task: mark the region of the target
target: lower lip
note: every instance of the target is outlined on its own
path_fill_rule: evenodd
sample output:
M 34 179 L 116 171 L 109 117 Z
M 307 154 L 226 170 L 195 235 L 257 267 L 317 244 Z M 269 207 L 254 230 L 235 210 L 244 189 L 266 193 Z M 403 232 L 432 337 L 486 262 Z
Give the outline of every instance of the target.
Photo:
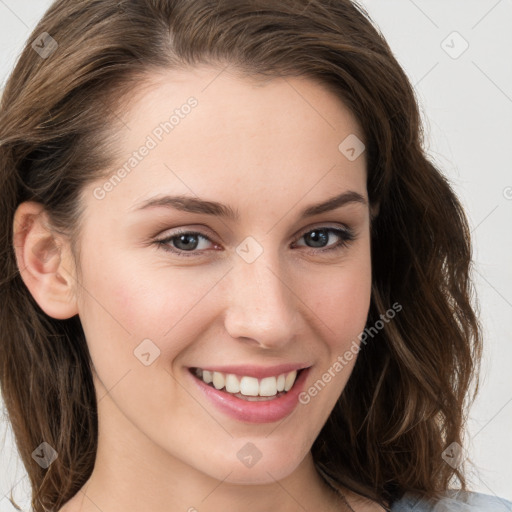
M 237 420 L 252 423 L 271 423 L 281 420 L 290 414 L 298 406 L 298 397 L 302 390 L 310 368 L 306 368 L 301 371 L 292 388 L 285 394 L 278 398 L 264 401 L 247 401 L 234 396 L 232 394 L 218 390 L 208 385 L 187 371 L 188 375 L 205 395 L 220 411 Z

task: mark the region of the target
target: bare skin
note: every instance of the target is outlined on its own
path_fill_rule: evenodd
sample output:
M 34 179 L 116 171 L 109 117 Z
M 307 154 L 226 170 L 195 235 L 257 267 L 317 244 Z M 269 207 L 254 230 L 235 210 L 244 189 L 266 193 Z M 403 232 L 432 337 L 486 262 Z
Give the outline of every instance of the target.
M 46 227 L 44 214 L 35 202 L 22 204 L 15 219 L 17 256 L 25 283 L 44 311 L 57 319 L 80 315 L 94 367 L 93 374 L 98 399 L 99 441 L 95 467 L 89 481 L 60 511 L 66 512 L 199 511 L 341 511 L 350 509 L 324 482 L 315 469 L 310 449 L 348 380 L 357 357 L 353 357 L 308 404 L 300 404 L 282 421 L 259 423 L 238 420 L 218 409 L 194 383 L 189 367 L 248 364 L 261 367 L 300 362 L 310 367 L 304 389 L 309 389 L 353 343 L 366 324 L 371 292 L 370 215 L 366 186 L 366 154 L 350 161 L 337 147 L 350 135 L 364 138 L 355 119 L 338 98 L 315 83 L 301 78 L 274 79 L 263 84 L 214 68 L 207 67 L 181 72 L 162 72 L 151 77 L 151 86 L 135 96 L 121 116 L 129 129 L 120 127 L 120 166 L 151 137 L 158 143 L 113 187 L 103 177 L 83 190 L 85 212 L 80 236 L 81 262 L 79 269 L 67 241 Z M 179 194 L 224 203 L 240 214 L 237 220 L 159 206 L 138 210 L 139 205 L 155 196 Z M 356 192 L 362 199 L 303 219 L 301 210 L 348 191 Z M 162 139 L 157 141 L 154 130 L 191 96 L 198 102 Z M 176 234 L 178 229 L 201 234 L 188 258 L 182 245 L 167 241 L 176 254 L 155 243 Z M 150 340 L 160 353 L 149 366 L 133 354 L 143 340 Z M 351 229 L 355 238 L 341 245 L 343 236 L 327 230 L 323 246 L 312 244 L 311 230 Z M 250 442 L 263 456 L 252 468 L 242 464 L 236 453 Z M 346 492 L 351 507 L 358 512 L 383 510 L 377 504 Z M 236 249 L 251 236 L 251 252 L 261 248 L 261 254 L 249 264 Z M 57 257 L 48 258 L 38 253 L 42 238 L 55 245 Z

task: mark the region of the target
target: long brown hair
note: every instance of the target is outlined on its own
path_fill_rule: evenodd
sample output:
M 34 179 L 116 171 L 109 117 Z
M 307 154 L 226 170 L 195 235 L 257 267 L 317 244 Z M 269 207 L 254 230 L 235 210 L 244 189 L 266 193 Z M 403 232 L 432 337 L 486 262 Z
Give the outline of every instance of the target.
M 455 481 L 465 490 L 464 473 L 443 460 L 442 453 L 452 441 L 461 444 L 472 379 L 477 376 L 481 350 L 481 329 L 472 299 L 470 234 L 465 214 L 449 183 L 424 153 L 420 119 L 414 91 L 383 37 L 360 6 L 348 0 L 56 0 L 38 24 L 25 47 L 3 93 L 0 116 L 0 383 L 18 448 L 32 485 L 32 505 L 35 512 L 58 509 L 84 486 L 94 467 L 97 443 L 97 413 L 89 353 L 79 317 L 63 320 L 52 319 L 40 309 L 21 279 L 13 249 L 13 217 L 18 204 L 30 199 L 42 203 L 55 229 L 71 238 L 75 257 L 79 257 L 79 229 L 83 205 L 80 194 L 86 184 L 100 177 L 114 162 L 113 140 L 119 123 L 118 109 L 153 70 L 185 68 L 204 63 L 232 67 L 247 75 L 272 77 L 305 76 L 330 89 L 352 110 L 364 132 L 368 170 L 367 188 L 371 205 L 380 207 L 371 227 L 373 295 L 367 325 L 373 326 L 394 302 L 404 308 L 363 347 L 347 385 L 312 449 L 317 469 L 331 481 L 385 504 L 412 490 L 434 498 Z M 44 441 L 58 451 L 58 458 L 45 470 L 30 455 Z M 31 46 L 46 31 L 57 43 L 46 38 L 48 53 L 42 55 Z

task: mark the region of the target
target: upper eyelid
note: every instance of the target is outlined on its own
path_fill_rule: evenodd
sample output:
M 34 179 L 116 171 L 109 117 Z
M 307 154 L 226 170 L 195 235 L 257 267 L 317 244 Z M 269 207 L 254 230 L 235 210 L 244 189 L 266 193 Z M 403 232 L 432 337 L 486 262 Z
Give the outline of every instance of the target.
M 315 224 L 310 227 L 304 228 L 298 231 L 298 232 L 294 237 L 301 237 L 310 232 L 316 229 L 328 229 L 339 230 L 343 231 L 354 232 L 354 229 L 348 225 L 344 224 L 339 225 L 320 224 Z M 213 242 L 211 235 L 210 235 L 198 228 L 183 229 L 179 228 L 174 228 L 178 231 L 172 232 L 166 235 L 154 237 L 158 240 L 164 240 L 171 239 L 182 234 L 196 234 L 208 239 Z
M 346 232 L 350 235 L 355 237 L 356 233 L 354 229 L 349 226 L 344 224 L 341 226 L 339 225 L 333 226 L 325 224 L 319 224 L 299 230 L 298 235 L 293 236 L 295 241 L 299 240 L 306 234 L 317 229 L 322 229 Z M 218 244 L 211 236 L 204 233 L 197 229 L 178 229 L 178 231 L 165 236 L 156 238 L 156 242 L 162 242 L 169 241 L 183 234 L 192 234 L 197 235 L 206 239 L 213 244 Z M 197 251 L 189 251 L 192 253 Z

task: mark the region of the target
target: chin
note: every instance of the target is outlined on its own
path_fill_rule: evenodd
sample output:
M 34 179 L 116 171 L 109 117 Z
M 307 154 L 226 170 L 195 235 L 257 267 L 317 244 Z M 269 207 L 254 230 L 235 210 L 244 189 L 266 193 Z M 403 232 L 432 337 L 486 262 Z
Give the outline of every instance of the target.
M 283 447 L 282 441 L 276 446 L 268 442 L 263 444 L 261 440 L 256 439 L 254 443 L 248 441 L 241 444 L 238 442 L 234 457 L 227 457 L 223 454 L 218 454 L 217 458 L 210 456 L 209 461 L 215 460 L 219 462 L 216 469 L 212 470 L 211 463 L 207 471 L 212 477 L 227 483 L 243 485 L 264 484 L 272 484 L 289 476 L 300 466 L 304 459 L 305 453 L 296 451 L 290 454 L 290 446 Z
M 223 480 L 227 483 L 241 485 L 258 485 L 273 484 L 277 481 L 284 479 L 294 472 L 300 464 L 300 460 L 296 464 L 292 464 L 288 461 L 284 465 L 282 460 L 281 463 L 274 463 L 265 465 L 260 461 L 256 466 L 249 468 L 231 467 L 232 471 L 227 478 L 224 479 L 225 474 L 218 478 Z

